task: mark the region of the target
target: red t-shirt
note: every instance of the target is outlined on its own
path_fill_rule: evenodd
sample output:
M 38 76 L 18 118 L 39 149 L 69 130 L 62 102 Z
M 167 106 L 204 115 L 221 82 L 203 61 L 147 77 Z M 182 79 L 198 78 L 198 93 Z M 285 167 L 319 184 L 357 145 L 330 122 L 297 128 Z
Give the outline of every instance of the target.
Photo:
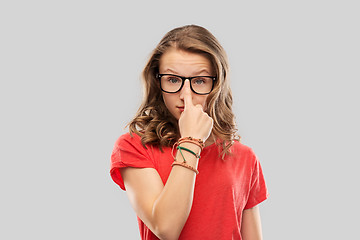
M 231 154 L 226 156 L 223 161 L 219 155 L 221 151 L 220 146 L 216 143 L 204 148 L 201 154 L 198 166 L 199 173 L 196 177 L 192 209 L 179 238 L 188 240 L 195 239 L 214 239 L 218 240 L 241 239 L 241 235 L 240 230 L 243 210 L 251 208 L 268 198 L 268 194 L 260 164 L 254 152 L 248 147 L 236 141 L 231 148 Z M 113 180 L 124 190 L 126 190 L 119 169 L 124 167 L 153 168 L 157 170 L 164 184 L 165 184 L 170 173 L 173 160 L 170 147 L 163 147 L 163 153 L 158 147 L 152 146 L 143 147 L 139 136 L 134 133 L 132 138 L 129 133 L 123 135 L 116 141 L 111 158 L 111 168 L 110 173 Z M 138 217 L 141 238 L 144 240 L 158 239 Z

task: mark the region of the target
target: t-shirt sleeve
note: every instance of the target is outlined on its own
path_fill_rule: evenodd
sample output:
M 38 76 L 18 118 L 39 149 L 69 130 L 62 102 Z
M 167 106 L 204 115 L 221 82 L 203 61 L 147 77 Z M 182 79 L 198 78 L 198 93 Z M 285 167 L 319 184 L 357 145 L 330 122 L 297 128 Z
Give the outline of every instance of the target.
M 111 160 L 110 173 L 111 177 L 115 183 L 119 185 L 121 189 L 126 190 L 125 187 L 124 182 L 120 173 L 120 169 L 128 167 L 143 168 L 155 168 L 154 162 L 150 157 L 146 148 L 142 145 L 141 140 L 139 136 L 135 134 L 132 136 L 128 133 L 121 136 L 116 142 L 113 150 L 111 156 Z
M 254 163 L 252 173 L 248 198 L 248 200 L 245 206 L 245 209 L 249 209 L 256 206 L 257 205 L 267 199 L 269 195 L 266 186 L 264 177 L 260 163 L 258 159 L 254 153 L 253 155 Z

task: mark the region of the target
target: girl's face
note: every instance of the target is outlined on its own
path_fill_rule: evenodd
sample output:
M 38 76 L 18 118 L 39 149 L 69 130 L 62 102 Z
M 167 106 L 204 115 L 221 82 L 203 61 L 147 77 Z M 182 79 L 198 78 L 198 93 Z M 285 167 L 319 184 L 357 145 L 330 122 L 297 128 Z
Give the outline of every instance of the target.
M 159 64 L 159 74 L 172 74 L 181 76 L 185 77 L 202 76 L 214 76 L 213 72 L 212 65 L 209 59 L 203 55 L 199 54 L 176 49 L 177 48 L 170 48 L 161 56 Z M 190 85 L 184 85 L 180 91 L 176 93 L 170 93 L 162 92 L 162 96 L 165 104 L 170 113 L 178 120 L 180 116 L 184 109 L 184 97 L 183 93 L 186 86 L 190 89 Z M 208 95 L 201 95 L 197 94 L 190 90 L 191 91 L 192 99 L 194 105 L 201 105 L 204 111 L 206 111 L 206 100 Z

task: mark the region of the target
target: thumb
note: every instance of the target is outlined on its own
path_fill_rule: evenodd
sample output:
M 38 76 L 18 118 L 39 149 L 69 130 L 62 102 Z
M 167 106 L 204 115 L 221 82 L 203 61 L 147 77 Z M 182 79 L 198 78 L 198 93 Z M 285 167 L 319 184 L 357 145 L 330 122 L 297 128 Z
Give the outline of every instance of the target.
M 185 104 L 184 109 L 186 109 L 188 107 L 194 106 L 193 105 L 191 92 L 190 83 L 189 79 L 188 81 L 185 80 L 183 88 L 184 106 Z

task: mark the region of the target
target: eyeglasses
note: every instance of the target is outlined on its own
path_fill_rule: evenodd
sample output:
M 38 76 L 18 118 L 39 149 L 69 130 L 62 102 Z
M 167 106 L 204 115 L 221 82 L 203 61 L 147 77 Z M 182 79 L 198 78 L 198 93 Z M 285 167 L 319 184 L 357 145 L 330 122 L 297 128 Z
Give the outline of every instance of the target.
M 175 93 L 179 92 L 182 88 L 186 79 L 190 80 L 190 87 L 193 92 L 200 95 L 204 95 L 208 94 L 212 91 L 214 86 L 214 82 L 216 79 L 216 77 L 208 76 L 204 76 L 184 77 L 180 76 L 171 74 L 157 74 L 157 78 L 159 79 L 160 83 L 160 87 L 163 92 L 170 93 Z

